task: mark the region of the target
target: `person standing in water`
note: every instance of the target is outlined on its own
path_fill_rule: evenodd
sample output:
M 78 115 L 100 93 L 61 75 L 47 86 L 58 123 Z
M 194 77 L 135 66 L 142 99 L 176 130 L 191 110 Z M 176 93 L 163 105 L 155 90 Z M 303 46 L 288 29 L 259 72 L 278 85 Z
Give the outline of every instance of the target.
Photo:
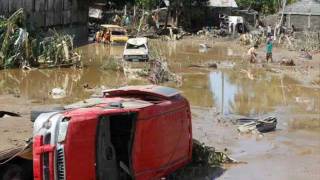
M 272 56 L 273 45 L 272 40 L 270 37 L 267 41 L 266 48 L 266 61 L 268 62 L 270 58 L 270 62 L 272 62 L 273 61 Z
M 272 29 L 271 25 L 268 25 L 267 28 L 267 36 L 269 39 L 272 35 Z
M 257 55 L 256 50 L 258 47 L 258 45 L 256 44 L 248 50 L 247 54 L 249 57 L 250 64 L 251 63 L 255 63 L 257 60 Z

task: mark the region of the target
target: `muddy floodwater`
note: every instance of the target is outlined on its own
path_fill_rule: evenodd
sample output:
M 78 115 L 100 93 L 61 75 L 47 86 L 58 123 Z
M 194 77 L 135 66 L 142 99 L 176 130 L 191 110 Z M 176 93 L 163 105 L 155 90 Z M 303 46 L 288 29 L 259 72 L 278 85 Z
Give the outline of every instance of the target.
M 235 49 L 219 44 L 212 43 L 206 52 L 199 51 L 199 44 L 203 41 L 156 42 L 155 47 L 161 47 L 161 53 L 167 57 L 173 70 L 183 76 L 183 83 L 181 87 L 177 87 L 173 84 L 165 84 L 180 89 L 189 100 L 193 106 L 210 107 L 218 108 L 224 114 L 255 115 L 274 111 L 280 106 L 291 106 L 296 111 L 301 111 L 311 113 L 315 113 L 319 112 L 319 90 L 305 87 L 289 77 L 283 77 L 262 72 L 258 69 L 250 68 L 254 75 L 254 79 L 248 78 L 246 72 L 248 68 L 234 65 L 242 59 L 242 53 L 239 49 Z M 111 46 L 99 44 L 90 44 L 77 49 L 82 55 L 85 66 L 83 69 L 64 68 L 60 69 L 48 69 L 25 71 L 18 69 L 6 70 L 0 71 L 0 94 L 18 94 L 31 100 L 37 103 L 47 103 L 63 104 L 87 98 L 94 93 L 95 90 L 118 87 L 127 85 L 148 84 L 147 80 L 133 79 L 128 79 L 124 77 L 123 73 L 115 71 L 107 71 L 102 69 L 102 65 L 107 63 L 109 56 L 122 57 L 123 46 Z M 193 64 L 205 63 L 206 62 L 217 62 L 220 68 L 214 69 L 189 68 L 188 65 Z M 51 90 L 55 88 L 60 88 L 65 90 L 66 94 L 65 98 L 57 99 L 53 99 L 50 95 Z
M 239 160 L 247 163 L 225 167 L 226 171 L 218 178 L 225 179 L 299 179 L 305 178 L 310 179 L 320 179 L 320 114 L 320 89 L 308 87 L 290 77 L 265 71 L 260 68 L 246 64 L 243 60 L 243 49 L 230 42 L 216 42 L 210 39 L 204 40 L 197 40 L 193 39 L 169 42 L 152 39 L 151 43 L 162 55 L 166 56 L 173 71 L 182 76 L 183 84 L 179 87 L 172 83 L 163 84 L 180 89 L 185 97 L 190 101 L 193 110 L 194 132 L 195 137 L 215 147 L 222 149 L 227 148 L 229 153 Z M 122 57 L 123 46 L 111 46 L 100 44 L 90 44 L 77 49 L 81 54 L 85 67 L 81 69 L 48 69 L 25 71 L 18 69 L 0 71 L 0 95 L 9 95 L 19 96 L 29 100 L 35 105 L 55 104 L 62 105 L 87 98 L 102 89 L 119 87 L 127 85 L 148 84 L 148 81 L 141 79 L 128 79 L 120 72 L 103 70 L 102 66 L 106 63 L 111 56 Z M 236 127 L 227 122 L 221 124 L 216 121 L 218 116 L 228 116 L 231 115 L 254 117 L 259 117 L 271 115 L 278 118 L 277 131 L 261 136 L 255 135 L 239 135 L 236 131 Z M 192 64 L 206 63 L 213 62 L 218 64 L 218 69 L 188 67 Z M 60 99 L 53 99 L 50 93 L 55 87 L 65 90 L 65 97 Z M 207 43 L 209 48 L 204 50 L 199 48 L 199 43 Z

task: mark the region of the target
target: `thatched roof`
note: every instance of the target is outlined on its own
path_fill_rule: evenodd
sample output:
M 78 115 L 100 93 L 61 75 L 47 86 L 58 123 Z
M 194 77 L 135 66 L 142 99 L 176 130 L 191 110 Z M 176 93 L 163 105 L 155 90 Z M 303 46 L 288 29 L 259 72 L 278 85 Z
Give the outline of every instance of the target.
M 287 6 L 284 11 L 284 14 L 290 14 L 307 15 L 320 15 L 320 0 L 300 0 L 297 2 Z

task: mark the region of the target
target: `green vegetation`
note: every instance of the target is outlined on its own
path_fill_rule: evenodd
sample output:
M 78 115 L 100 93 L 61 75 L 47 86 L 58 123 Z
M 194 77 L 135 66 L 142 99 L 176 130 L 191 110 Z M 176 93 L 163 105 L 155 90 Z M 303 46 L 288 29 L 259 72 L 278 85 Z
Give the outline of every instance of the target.
M 23 9 L 19 9 L 8 18 L 4 18 L 0 19 L 0 69 L 7 68 L 21 67 L 28 69 L 31 67 L 43 65 L 47 67 L 78 65 L 80 62 L 80 56 L 73 51 L 73 38 L 69 35 L 64 35 L 60 34 L 55 31 L 51 31 L 51 36 L 45 38 L 41 37 L 37 34 L 31 32 L 27 26 L 26 23 L 25 13 L 24 13 Z
M 296 1 L 296 0 L 236 0 L 237 3 L 239 7 L 246 8 L 250 8 L 258 11 L 265 14 L 272 14 L 277 12 L 281 9 L 284 2 L 285 1 L 286 1 L 286 4 L 290 4 Z

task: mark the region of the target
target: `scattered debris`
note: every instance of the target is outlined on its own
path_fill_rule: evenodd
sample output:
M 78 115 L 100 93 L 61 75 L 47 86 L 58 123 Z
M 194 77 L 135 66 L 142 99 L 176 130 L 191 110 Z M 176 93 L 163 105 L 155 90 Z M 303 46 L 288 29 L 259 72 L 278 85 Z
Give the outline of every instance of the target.
M 312 60 L 312 56 L 309 52 L 303 51 L 299 54 L 299 57 L 310 60 Z
M 150 61 L 148 71 L 148 75 L 150 82 L 154 84 L 158 84 L 170 81 L 177 83 L 180 86 L 182 83 L 182 77 L 170 71 L 167 61 L 161 58 L 157 58 L 159 59 L 151 60 Z
M 64 89 L 60 88 L 53 88 L 49 93 L 52 97 L 54 99 L 60 99 L 66 97 L 66 93 Z
M 254 80 L 254 77 L 252 72 L 250 71 L 252 70 L 244 70 L 243 68 L 240 72 L 248 74 L 247 75 L 247 76 L 250 80 Z
M 223 152 L 216 151 L 215 148 L 208 146 L 207 146 L 203 143 L 199 142 L 199 141 L 194 139 L 193 142 L 193 159 L 192 163 L 197 164 L 199 164 L 203 166 L 210 166 L 208 167 L 220 166 L 221 164 L 228 163 L 240 163 L 240 162 L 230 157 L 226 154 Z
M 187 67 L 205 68 L 214 68 L 214 69 L 218 68 L 218 67 L 217 63 L 207 63 L 203 64 L 192 64 Z
M 251 46 L 263 44 L 261 43 L 266 42 L 266 38 L 267 37 L 263 36 L 263 31 L 259 30 L 255 30 L 257 31 L 251 31 L 250 33 L 242 34 L 239 38 L 240 44 L 243 45 L 251 45 Z
M 276 129 L 277 121 L 278 120 L 274 117 L 268 117 L 264 119 L 251 119 L 247 118 L 239 119 L 236 121 L 239 125 L 238 127 L 238 131 L 241 133 L 248 133 L 252 132 L 256 130 L 259 132 L 263 133 L 272 131 Z
M 123 61 L 122 60 L 123 64 L 124 73 L 127 78 L 136 78 L 141 77 L 146 78 L 153 84 L 159 84 L 167 82 L 174 82 L 178 85 L 176 86 L 181 86 L 182 84 L 182 78 L 181 76 L 174 73 L 170 70 L 168 62 L 161 54 L 161 52 L 159 52 L 161 48 L 153 47 L 151 47 L 150 60 L 146 62 L 144 67 L 142 68 L 131 68 L 129 63 Z
M 16 113 L 5 111 L 0 111 L 0 118 L 11 117 L 20 117 L 20 115 Z
M 293 60 L 291 59 L 287 59 L 283 58 L 280 63 L 281 65 L 288 66 L 295 66 L 295 64 Z
M 214 147 L 207 146 L 203 143 L 202 143 L 197 140 L 193 139 L 193 145 L 192 162 L 183 168 L 180 169 L 173 173 L 169 176 L 169 179 L 192 179 L 192 177 L 198 177 L 201 175 L 213 177 L 216 175 L 209 172 L 216 172 L 220 168 L 222 164 L 235 164 L 244 163 L 246 162 L 241 162 L 234 159 L 230 157 L 225 153 L 216 151 Z

